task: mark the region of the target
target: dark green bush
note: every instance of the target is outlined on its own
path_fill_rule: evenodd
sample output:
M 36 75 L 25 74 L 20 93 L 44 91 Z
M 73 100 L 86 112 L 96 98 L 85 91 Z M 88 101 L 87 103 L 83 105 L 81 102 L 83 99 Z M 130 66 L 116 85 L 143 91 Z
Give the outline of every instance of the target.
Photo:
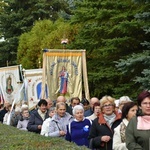
M 21 131 L 14 127 L 5 125 L 0 123 L 0 150 L 87 150 L 87 148 L 83 146 L 81 147 L 80 147 L 73 143 L 71 143 L 61 138 L 57 138 L 45 137 L 38 134 L 33 133 L 25 131 Z

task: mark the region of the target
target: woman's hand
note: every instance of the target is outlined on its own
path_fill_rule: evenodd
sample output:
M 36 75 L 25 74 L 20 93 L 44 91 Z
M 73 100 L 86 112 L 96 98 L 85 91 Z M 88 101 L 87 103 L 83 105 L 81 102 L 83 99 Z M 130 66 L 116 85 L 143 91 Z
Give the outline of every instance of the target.
M 101 141 L 106 142 L 108 142 L 111 138 L 112 137 L 106 135 L 101 137 Z
M 61 131 L 58 133 L 62 136 L 66 135 L 66 132 L 61 130 Z
M 38 129 L 41 129 L 42 127 L 42 125 L 38 125 Z

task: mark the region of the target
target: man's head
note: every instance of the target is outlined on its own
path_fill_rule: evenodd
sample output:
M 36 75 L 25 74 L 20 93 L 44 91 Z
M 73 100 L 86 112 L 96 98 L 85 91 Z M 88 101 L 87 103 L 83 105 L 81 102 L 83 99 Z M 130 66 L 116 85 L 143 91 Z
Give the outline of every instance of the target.
M 93 107 L 94 103 L 98 103 L 99 101 L 100 100 L 96 97 L 92 97 L 94 98 L 91 98 L 90 102 L 90 106 L 93 110 Z
M 47 100 L 46 98 L 47 104 L 47 109 L 50 109 L 53 105 L 53 104 L 52 100 L 48 98 Z
M 57 103 L 61 102 L 66 103 L 66 98 L 63 96 L 58 96 L 56 102 Z
M 83 100 L 82 98 L 81 104 L 83 104 L 84 110 L 88 110 L 89 108 L 89 101 L 88 100 L 84 98 Z
M 73 107 L 80 104 L 80 99 L 78 97 L 74 97 L 72 98 L 71 99 L 71 106 Z

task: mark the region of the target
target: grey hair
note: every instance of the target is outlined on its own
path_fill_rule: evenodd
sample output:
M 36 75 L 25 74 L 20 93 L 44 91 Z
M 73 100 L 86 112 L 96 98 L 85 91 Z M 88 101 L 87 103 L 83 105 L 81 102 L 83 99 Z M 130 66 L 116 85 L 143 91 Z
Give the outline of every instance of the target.
M 63 102 L 58 102 L 56 105 L 56 109 L 57 111 L 60 107 L 61 106 L 65 106 L 66 109 L 66 104 Z
M 75 115 L 77 110 L 82 110 L 84 114 L 84 110 L 83 106 L 79 105 L 76 105 L 73 109 L 72 113 L 74 114 L 72 115 Z
M 48 111 L 48 114 L 51 112 L 56 110 L 56 107 L 50 107 Z

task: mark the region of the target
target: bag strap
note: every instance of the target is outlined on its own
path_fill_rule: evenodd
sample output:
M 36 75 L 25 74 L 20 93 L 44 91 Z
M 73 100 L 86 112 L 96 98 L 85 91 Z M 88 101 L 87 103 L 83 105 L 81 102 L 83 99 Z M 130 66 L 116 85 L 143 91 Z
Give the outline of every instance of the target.
M 57 121 L 53 120 L 56 124 L 59 130 L 60 132 L 61 130 L 59 126 Z

